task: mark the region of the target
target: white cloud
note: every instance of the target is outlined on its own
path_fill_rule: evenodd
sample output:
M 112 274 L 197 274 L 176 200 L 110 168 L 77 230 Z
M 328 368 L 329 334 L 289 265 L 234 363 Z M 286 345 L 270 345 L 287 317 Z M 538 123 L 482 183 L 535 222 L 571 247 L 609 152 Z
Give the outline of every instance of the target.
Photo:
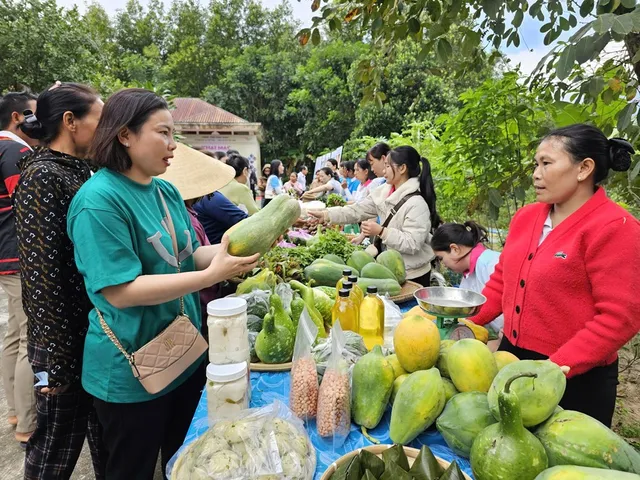
M 550 51 L 550 47 L 541 47 L 539 48 L 527 49 L 521 50 L 517 52 L 506 54 L 510 61 L 509 68 L 514 69 L 519 65 L 522 74 L 526 76 L 531 74 L 541 59 Z

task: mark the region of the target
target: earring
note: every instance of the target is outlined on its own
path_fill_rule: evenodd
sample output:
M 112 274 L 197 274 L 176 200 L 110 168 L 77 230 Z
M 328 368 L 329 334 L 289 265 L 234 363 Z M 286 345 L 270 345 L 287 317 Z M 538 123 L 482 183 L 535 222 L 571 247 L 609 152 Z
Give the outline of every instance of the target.
M 583 180 L 582 176 L 579 176 L 578 179 L 578 181 L 582 181 Z
M 129 148 L 129 144 L 127 143 L 126 143 L 123 145 L 127 148 Z

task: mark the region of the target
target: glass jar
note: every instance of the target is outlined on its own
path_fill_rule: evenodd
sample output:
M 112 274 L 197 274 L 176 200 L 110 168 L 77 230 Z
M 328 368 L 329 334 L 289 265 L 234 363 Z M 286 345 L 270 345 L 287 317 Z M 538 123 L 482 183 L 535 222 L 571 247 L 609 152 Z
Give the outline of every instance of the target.
M 241 411 L 249 408 L 249 393 L 248 370 L 246 362 L 221 365 L 208 364 L 206 372 L 207 380 L 207 397 L 208 419 L 210 424 L 218 420 L 231 418 L 237 415 Z
M 247 304 L 245 299 L 233 297 L 228 297 L 211 301 L 207 306 L 209 337 L 209 361 L 216 365 L 220 365 L 245 362 L 250 356 L 247 323 Z

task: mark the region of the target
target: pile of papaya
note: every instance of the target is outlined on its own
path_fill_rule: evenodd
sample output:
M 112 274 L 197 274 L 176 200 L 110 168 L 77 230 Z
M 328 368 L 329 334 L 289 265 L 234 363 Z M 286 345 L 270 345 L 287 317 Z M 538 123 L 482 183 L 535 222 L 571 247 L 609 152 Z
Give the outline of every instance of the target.
M 345 267 L 349 266 L 353 274 L 358 276 L 358 284 L 362 290 L 366 291 L 367 287 L 372 285 L 377 287 L 378 291 L 381 295 L 388 294 L 393 297 L 400 294 L 401 286 L 406 280 L 406 271 L 404 262 L 400 253 L 394 250 L 386 250 L 375 258 L 366 252 L 358 250 L 353 252 L 346 262 L 342 258 L 330 254 L 316 260 L 303 271 L 307 281 L 314 286 L 320 286 L 335 287 L 338 281 L 342 278 Z
M 352 383 L 352 419 L 364 432 L 377 426 L 390 405 L 390 437 L 395 444 L 406 445 L 434 424 L 449 446 L 456 454 L 469 459 L 476 480 L 593 480 L 599 479 L 640 480 L 640 453 L 607 427 L 585 414 L 561 409 L 558 405 L 566 389 L 566 376 L 559 366 L 547 360 L 520 360 L 508 352 L 491 352 L 485 344 L 477 339 L 441 340 L 436 326 L 431 319 L 418 315 L 408 315 L 400 322 L 394 334 L 395 354 L 384 356 L 378 346 L 354 365 Z

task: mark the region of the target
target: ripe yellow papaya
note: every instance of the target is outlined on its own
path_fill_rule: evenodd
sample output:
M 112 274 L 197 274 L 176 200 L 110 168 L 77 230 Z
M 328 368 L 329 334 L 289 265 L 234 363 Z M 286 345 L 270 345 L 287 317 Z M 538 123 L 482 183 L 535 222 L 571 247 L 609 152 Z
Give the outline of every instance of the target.
M 395 352 L 402 368 L 408 372 L 412 372 L 429 369 L 435 365 L 439 354 L 440 344 L 440 335 L 435 323 L 420 316 L 409 316 L 402 319 L 396 328 L 394 335 L 394 344 Z
M 463 339 L 456 342 L 449 349 L 447 355 L 447 365 L 450 377 L 457 389 L 461 392 L 469 392 L 473 391 L 488 392 L 491 385 L 498 372 L 497 363 L 492 353 L 486 345 L 480 341 L 475 339 Z

